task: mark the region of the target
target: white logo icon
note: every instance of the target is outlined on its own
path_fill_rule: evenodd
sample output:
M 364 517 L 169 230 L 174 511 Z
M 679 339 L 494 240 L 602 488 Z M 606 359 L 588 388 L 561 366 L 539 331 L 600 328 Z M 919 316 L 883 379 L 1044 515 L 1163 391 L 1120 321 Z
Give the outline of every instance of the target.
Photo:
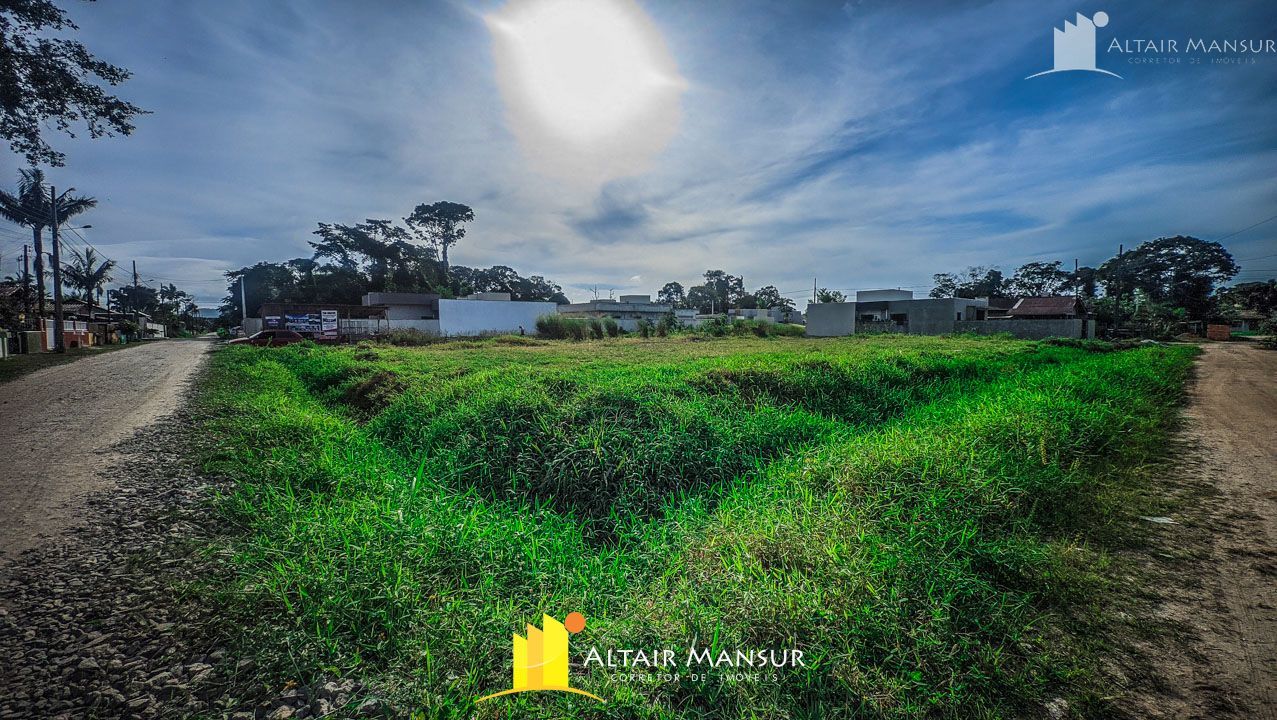
M 1054 54 L 1054 65 L 1053 69 L 1030 75 L 1025 80 L 1053 73 L 1076 70 L 1102 73 L 1121 79 L 1120 75 L 1096 67 L 1096 27 L 1106 27 L 1109 21 L 1108 14 L 1100 10 L 1090 19 L 1079 13 L 1076 16 L 1076 24 L 1065 20 L 1064 29 L 1053 28 Z

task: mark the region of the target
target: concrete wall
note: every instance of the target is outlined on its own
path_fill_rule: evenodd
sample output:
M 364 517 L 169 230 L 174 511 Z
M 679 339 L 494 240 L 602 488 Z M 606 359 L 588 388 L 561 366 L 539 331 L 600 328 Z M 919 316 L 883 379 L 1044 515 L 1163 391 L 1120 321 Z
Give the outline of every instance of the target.
M 811 303 L 807 306 L 806 317 L 806 335 L 812 337 L 822 337 L 845 336 L 853 334 L 855 330 L 856 315 L 854 302 L 842 303 Z
M 1025 319 L 992 319 L 994 320 L 956 322 L 954 332 L 988 335 L 1008 333 L 1019 339 L 1041 339 L 1052 337 L 1085 338 L 1094 336 L 1094 321 L 1078 319 L 1029 320 Z
M 488 334 L 518 333 L 521 325 L 527 335 L 535 333 L 536 319 L 542 315 L 556 314 L 558 306 L 552 302 L 511 302 L 441 299 L 439 303 L 439 333 L 448 336 L 470 336 Z

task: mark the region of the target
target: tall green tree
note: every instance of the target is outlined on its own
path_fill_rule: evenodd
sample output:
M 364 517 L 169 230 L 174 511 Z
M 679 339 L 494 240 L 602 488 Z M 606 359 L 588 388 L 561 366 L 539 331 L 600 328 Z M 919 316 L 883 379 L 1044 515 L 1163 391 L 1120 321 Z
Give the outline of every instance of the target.
M 1213 315 L 1215 307 L 1213 294 L 1215 287 L 1229 280 L 1239 272 L 1239 266 L 1219 242 L 1210 242 L 1189 236 L 1162 237 L 1142 244 L 1135 249 L 1107 261 L 1097 269 L 1097 276 L 1108 295 L 1126 295 L 1138 289 L 1154 302 L 1185 310 L 1189 320 L 1207 320 Z
M 1061 268 L 1061 260 L 1051 262 L 1030 262 L 1018 268 L 1005 287 L 1011 295 L 1034 297 L 1053 296 L 1072 293 L 1071 274 Z
M 983 266 L 971 266 L 963 273 L 938 273 L 933 276 L 934 287 L 930 293 L 931 298 L 961 297 L 965 298 L 992 297 L 1008 297 L 1011 291 L 1009 283 L 1004 277 L 1002 272 L 996 268 Z
M 449 273 L 448 250 L 466 235 L 465 223 L 471 222 L 476 218 L 473 210 L 467 205 L 445 201 L 431 203 L 418 205 L 410 216 L 404 219 L 408 226 L 419 233 L 438 249 L 442 260 L 445 278 Z
M 100 296 L 104 285 L 111 280 L 111 272 L 116 266 L 116 261 L 111 259 L 102 259 L 99 263 L 99 257 L 93 248 L 89 247 L 82 253 L 77 250 L 72 250 L 73 262 L 63 266 L 63 275 L 68 284 L 83 291 L 85 301 L 89 304 L 95 302 L 95 296 Z
M 728 273 L 722 270 L 707 270 L 703 275 L 705 282 L 704 286 L 713 297 L 717 308 L 724 311 L 731 307 L 737 307 L 746 294 L 742 278 Z
M 1257 312 L 1266 316 L 1277 314 L 1277 280 L 1272 279 L 1265 281 L 1254 281 L 1240 283 L 1232 287 L 1220 289 L 1216 294 L 1221 309 L 1227 309 L 1234 313 L 1247 310 Z
M 677 282 L 668 282 L 657 292 L 657 303 L 672 305 L 673 308 L 684 308 L 687 304 L 687 297 L 683 286 Z
M 846 301 L 845 295 L 840 291 L 827 288 L 818 288 L 816 295 L 817 303 L 841 303 Z
M 16 224 L 30 228 L 32 232 L 34 254 L 34 273 L 36 277 L 37 315 L 42 318 L 45 313 L 45 272 L 43 242 L 43 231 L 52 225 L 52 200 L 43 171 L 38 168 L 20 169 L 16 193 L 0 191 L 0 216 Z M 58 200 L 57 215 L 60 224 L 70 219 L 96 206 L 96 200 L 90 197 L 62 195 Z
M 788 309 L 795 309 L 794 301 L 782 295 L 775 286 L 767 285 L 753 293 L 757 307 L 767 309 L 778 307 L 782 307 Z
M 115 87 L 130 77 L 129 71 L 97 59 L 80 42 L 55 36 L 60 32 L 78 29 L 65 13 L 49 0 L 3 0 L 0 4 L 0 137 L 7 141 L 14 152 L 25 156 L 30 164 L 64 165 L 65 156 L 50 146 L 43 133 L 50 128 L 74 136 L 73 127 L 82 123 L 90 137 L 129 135 L 134 129 L 132 118 L 147 111 L 109 94 L 100 83 Z

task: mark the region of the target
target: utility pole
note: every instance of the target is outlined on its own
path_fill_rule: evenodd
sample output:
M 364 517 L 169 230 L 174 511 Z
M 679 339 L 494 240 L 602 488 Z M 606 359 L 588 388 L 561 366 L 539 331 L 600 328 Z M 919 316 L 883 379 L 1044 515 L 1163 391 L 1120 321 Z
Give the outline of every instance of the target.
M 242 313 L 242 321 L 241 326 L 242 328 L 247 318 L 246 293 L 245 285 L 246 279 L 246 273 L 241 275 L 240 280 L 241 309 Z
M 134 322 L 138 327 L 138 338 L 142 338 L 145 334 L 142 330 L 140 323 L 140 309 L 138 305 L 139 298 L 138 295 L 139 281 L 135 259 L 132 263 L 132 284 L 135 291 L 130 303 L 134 312 L 135 318 Z
M 55 318 L 54 327 L 55 341 L 54 346 L 55 352 L 65 353 L 64 325 L 62 297 L 59 227 L 60 223 L 57 214 L 57 197 L 54 186 L 50 186 L 52 238 L 52 256 L 53 270 Z
M 817 302 L 817 278 L 813 276 L 813 288 L 812 301 L 813 303 Z
M 29 246 L 24 244 L 23 249 L 23 306 L 26 326 L 29 327 L 32 320 L 31 294 L 31 283 L 29 257 Z

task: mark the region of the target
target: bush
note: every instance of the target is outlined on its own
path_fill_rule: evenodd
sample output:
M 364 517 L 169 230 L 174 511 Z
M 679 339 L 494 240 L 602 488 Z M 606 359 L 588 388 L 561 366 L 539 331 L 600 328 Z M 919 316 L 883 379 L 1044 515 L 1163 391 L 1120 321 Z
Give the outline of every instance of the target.
M 613 318 L 607 318 L 602 321 L 608 337 L 615 338 L 619 336 L 620 332 L 620 326 Z
M 1259 342 L 1265 347 L 1272 349 L 1277 349 L 1277 313 L 1262 322 L 1260 328 L 1265 337 Z
M 650 338 L 653 333 L 653 327 L 652 323 L 645 319 L 640 319 L 637 324 L 639 335 L 643 338 Z
M 586 340 L 591 334 L 591 325 L 586 319 L 570 318 L 555 314 L 548 314 L 538 317 L 536 324 L 537 334 L 547 338 L 554 339 Z
M 589 331 L 589 335 L 591 339 L 602 339 L 605 335 L 604 325 L 601 319 L 592 317 L 588 319 Z

